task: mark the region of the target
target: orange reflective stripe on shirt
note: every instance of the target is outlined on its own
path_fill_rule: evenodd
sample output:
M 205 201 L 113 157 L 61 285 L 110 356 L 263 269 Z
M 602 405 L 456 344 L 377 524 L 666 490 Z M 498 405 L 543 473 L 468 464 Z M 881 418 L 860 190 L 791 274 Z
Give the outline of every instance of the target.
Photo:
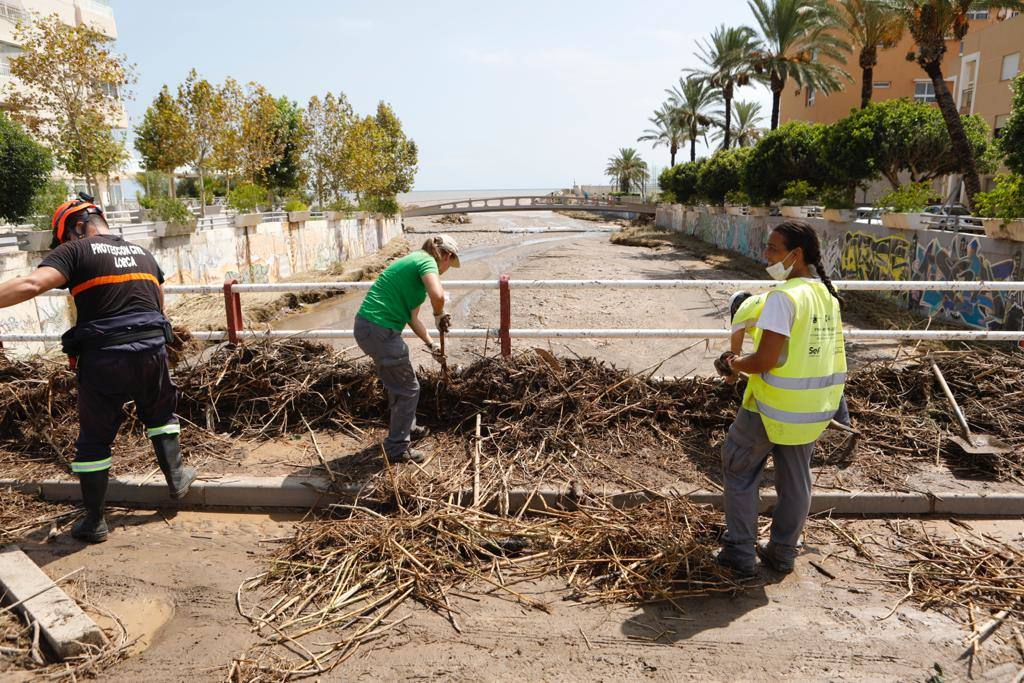
M 144 280 L 151 281 L 159 287 L 159 282 L 155 275 L 148 273 L 126 273 L 128 274 L 102 276 L 93 278 L 82 283 L 76 286 L 71 289 L 71 294 L 75 296 L 91 288 L 102 285 L 119 284 L 132 281 Z

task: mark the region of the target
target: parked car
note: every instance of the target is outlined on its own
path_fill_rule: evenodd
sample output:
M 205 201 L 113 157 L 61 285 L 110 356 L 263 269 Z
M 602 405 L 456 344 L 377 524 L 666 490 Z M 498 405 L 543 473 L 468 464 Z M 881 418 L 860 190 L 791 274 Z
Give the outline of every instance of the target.
M 925 208 L 924 213 L 951 216 L 970 216 L 972 215 L 969 209 L 961 204 L 938 205 L 932 205 Z

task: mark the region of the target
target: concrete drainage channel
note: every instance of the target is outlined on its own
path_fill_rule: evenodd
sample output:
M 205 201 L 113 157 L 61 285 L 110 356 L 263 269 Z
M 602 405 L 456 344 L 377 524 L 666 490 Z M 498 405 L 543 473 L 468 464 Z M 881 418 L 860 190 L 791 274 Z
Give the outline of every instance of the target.
M 187 496 L 179 501 L 169 500 L 165 483 L 142 477 L 128 477 L 110 480 L 107 504 L 149 508 L 201 508 L 324 509 L 334 504 L 351 502 L 359 497 L 366 484 L 355 483 L 332 486 L 329 478 L 313 476 L 286 476 L 282 477 L 224 477 L 196 482 Z M 1024 515 L 1024 494 L 1010 493 L 977 494 L 967 493 L 824 492 L 814 494 L 812 512 L 827 512 L 843 515 L 922 515 L 929 514 L 995 517 Z M 681 498 L 697 504 L 706 504 L 721 508 L 722 494 L 700 490 L 622 491 L 584 492 L 577 488 L 513 489 L 509 491 L 506 510 L 519 511 L 526 505 L 532 510 L 551 508 L 572 509 L 585 494 L 602 499 L 617 507 L 633 507 L 659 497 Z M 49 501 L 73 502 L 81 499 L 77 480 L 48 480 L 33 482 L 0 479 L 0 487 L 12 487 L 27 493 L 37 493 Z M 453 493 L 456 504 L 469 505 L 473 498 L 472 489 Z M 775 493 L 765 491 L 761 496 L 762 511 L 769 511 L 776 502 Z M 493 495 L 485 507 L 496 512 L 500 506 Z

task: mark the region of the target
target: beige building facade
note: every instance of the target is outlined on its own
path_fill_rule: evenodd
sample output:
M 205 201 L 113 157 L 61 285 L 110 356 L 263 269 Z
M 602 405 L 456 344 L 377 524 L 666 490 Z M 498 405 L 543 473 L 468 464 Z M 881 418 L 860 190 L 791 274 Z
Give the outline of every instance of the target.
M 999 138 L 1009 116 L 1012 97 L 1011 82 L 1024 68 L 1024 13 L 990 26 L 965 38 L 960 58 L 958 86 L 954 94 L 961 114 L 979 114 Z
M 878 64 L 874 67 L 872 82 L 872 101 L 905 98 L 927 103 L 935 102 L 934 88 L 929 77 L 916 62 L 907 60 L 907 56 L 916 50 L 914 39 L 906 32 L 903 37 L 895 46 L 878 50 Z M 848 115 L 850 111 L 860 106 L 862 72 L 858 65 L 856 50 L 848 55 L 844 68 L 850 75 L 853 81 L 844 81 L 842 90 L 829 94 L 817 92 L 812 88 L 799 89 L 788 85 L 782 96 L 780 122 L 799 120 L 820 123 L 831 123 Z M 953 40 L 947 41 L 947 50 L 943 63 L 943 74 L 955 99 L 960 92 L 963 67 L 962 56 L 979 51 L 973 46 L 986 44 L 990 35 L 998 34 L 1000 42 L 1011 42 L 1015 35 L 1017 43 L 1024 43 L 1024 26 L 1020 17 L 1006 10 L 984 9 L 970 13 L 970 30 L 963 43 Z
M 10 60 L 21 53 L 15 34 L 17 24 L 33 15 L 46 16 L 55 14 L 69 26 L 86 25 L 111 40 L 117 40 L 117 29 L 113 10 L 107 0 L 0 0 L 0 95 L 12 86 L 17 87 L 17 82 L 11 75 Z M 109 178 L 99 178 L 99 200 L 108 207 L 117 207 L 123 203 L 121 179 L 117 176 Z M 127 115 L 123 113 L 115 124 L 118 129 L 126 129 L 128 124 Z M 76 190 L 85 190 L 85 182 L 78 179 L 70 179 Z

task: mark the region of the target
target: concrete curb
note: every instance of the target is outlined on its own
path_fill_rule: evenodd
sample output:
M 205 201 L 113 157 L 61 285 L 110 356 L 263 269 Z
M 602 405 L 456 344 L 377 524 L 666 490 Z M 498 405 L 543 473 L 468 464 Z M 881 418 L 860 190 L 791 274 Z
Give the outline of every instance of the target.
M 326 508 L 333 504 L 354 500 L 367 484 L 361 483 L 339 485 L 332 489 L 329 478 L 316 476 L 287 476 L 283 477 L 226 477 L 197 481 L 185 498 L 176 501 L 169 498 L 164 482 L 140 477 L 128 477 L 110 480 L 107 503 L 143 507 L 186 508 L 214 507 L 290 509 Z M 997 516 L 1024 516 L 1024 493 L 969 494 L 963 493 L 822 492 L 814 494 L 811 513 L 831 511 L 837 514 L 863 515 L 926 514 Z M 593 492 L 593 496 L 604 499 L 616 507 L 629 508 L 660 497 L 681 498 L 693 503 L 722 507 L 722 494 L 703 490 L 679 490 L 670 488 L 661 491 Z M 508 509 L 516 513 L 524 506 L 531 510 L 550 508 L 572 509 L 585 492 L 567 488 L 515 489 L 508 491 Z M 12 487 L 28 493 L 39 493 L 44 499 L 54 501 L 80 501 L 80 490 L 77 480 L 46 480 L 37 482 L 0 479 L 0 487 Z M 761 494 L 761 511 L 770 511 L 776 503 L 776 493 L 766 491 Z M 472 491 L 464 490 L 453 494 L 455 504 L 468 505 L 472 499 Z M 499 509 L 498 496 L 491 495 L 483 506 L 492 512 Z

